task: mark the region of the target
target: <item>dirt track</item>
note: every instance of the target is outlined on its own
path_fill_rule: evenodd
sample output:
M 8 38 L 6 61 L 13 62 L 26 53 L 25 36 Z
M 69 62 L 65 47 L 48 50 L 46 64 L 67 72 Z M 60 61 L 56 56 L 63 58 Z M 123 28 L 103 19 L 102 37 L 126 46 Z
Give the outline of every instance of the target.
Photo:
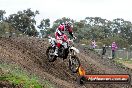
M 46 39 L 28 38 L 0 38 L 0 63 L 4 62 L 9 63 L 15 63 L 19 65 L 24 69 L 28 70 L 28 71 L 37 75 L 43 79 L 46 79 L 55 84 L 57 88 L 59 87 L 60 88 L 132 88 L 132 86 L 125 84 L 86 84 L 83 86 L 81 86 L 77 85 L 76 80 L 76 78 L 77 74 L 74 75 L 70 73 L 70 72 L 67 65 L 67 60 L 64 61 L 59 59 L 57 60 L 53 63 L 49 63 L 46 59 L 46 57 L 45 52 L 48 46 L 48 43 Z M 99 74 L 97 73 L 104 74 L 111 74 L 109 73 L 115 74 L 119 73 L 117 74 L 123 73 L 123 74 L 127 73 L 131 73 L 132 76 L 132 72 L 131 70 L 126 68 L 122 68 L 121 66 L 115 64 L 114 62 L 107 59 L 102 59 L 97 56 L 97 55 L 82 48 L 79 49 L 82 51 L 79 55 L 78 55 L 84 68 L 85 68 L 88 74 Z

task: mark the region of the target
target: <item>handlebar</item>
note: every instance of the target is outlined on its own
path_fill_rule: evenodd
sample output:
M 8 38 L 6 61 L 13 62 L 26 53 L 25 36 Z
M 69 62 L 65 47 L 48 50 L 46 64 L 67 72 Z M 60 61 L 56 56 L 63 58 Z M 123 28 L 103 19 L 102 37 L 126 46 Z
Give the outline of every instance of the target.
M 72 38 L 72 39 L 69 38 L 66 42 L 71 45 L 74 45 L 74 40 L 76 40 L 76 38 Z M 56 39 L 50 36 L 47 37 L 52 40 L 56 40 Z

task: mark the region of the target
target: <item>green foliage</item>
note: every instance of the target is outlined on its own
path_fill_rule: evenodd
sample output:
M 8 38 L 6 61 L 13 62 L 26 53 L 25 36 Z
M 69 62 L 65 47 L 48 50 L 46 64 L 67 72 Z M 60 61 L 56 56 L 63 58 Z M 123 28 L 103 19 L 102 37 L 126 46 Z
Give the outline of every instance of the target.
M 83 38 L 88 40 L 92 39 L 96 40 L 96 41 L 99 45 L 100 47 L 103 44 L 110 45 L 113 41 L 117 42 L 118 46 L 121 48 L 125 47 L 126 48 L 130 46 L 132 42 L 132 26 L 131 22 L 127 21 L 122 20 L 124 19 L 119 18 L 112 20 L 114 21 L 108 21 L 110 20 L 103 19 L 99 17 L 86 17 L 85 20 L 79 22 L 75 22 L 74 24 L 75 30 L 77 33 L 77 37 L 82 41 Z M 82 23 L 84 24 L 79 24 Z
M 24 34 L 31 36 L 36 36 L 37 35 L 37 31 L 35 27 L 36 21 L 35 20 L 35 16 L 40 13 L 37 11 L 34 12 L 30 9 L 26 9 L 28 10 L 18 11 L 17 14 L 11 14 L 6 21 L 9 23 L 11 23 L 12 26 L 17 30 L 23 33 Z
M 90 40 L 84 39 L 80 40 L 81 45 L 82 44 L 86 44 L 89 45 L 91 43 Z
M 0 22 L 4 20 L 5 20 L 4 15 L 5 14 L 6 14 L 5 10 L 0 10 Z
M 92 39 L 96 40 L 97 44 L 100 46 L 104 45 L 102 44 L 110 45 L 114 40 L 118 45 L 118 47 L 123 48 L 123 47 L 128 48 L 132 43 L 132 26 L 131 22 L 127 21 L 123 20 L 125 19 L 119 18 L 115 19 L 112 21 L 106 20 L 108 19 L 103 19 L 100 17 L 87 17 L 83 20 L 81 20 L 78 22 L 75 21 L 65 17 L 61 19 L 57 19 L 54 23 L 51 29 L 47 31 L 49 32 L 47 33 L 54 33 L 55 30 L 59 24 L 67 21 L 72 22 L 73 26 L 73 31 L 79 42 L 80 41 L 82 43 L 88 44 L 87 40 L 92 40 Z
M 105 45 L 109 46 L 113 43 L 111 42 L 116 42 L 119 48 L 125 48 L 123 47 L 128 48 L 129 44 L 128 46 L 128 41 L 125 39 L 118 36 L 114 36 L 114 37 L 105 38 L 105 39 L 99 41 L 103 43 L 103 44 L 107 44 Z
M 46 88 L 53 87 L 51 84 L 49 85 L 48 81 L 44 80 L 46 81 L 43 82 L 48 84 L 43 84 L 39 82 L 39 79 L 36 75 L 32 74 L 29 75 L 29 73 L 16 65 L 12 64 L 8 64 L 2 63 L 4 64 L 0 64 L 0 67 L 4 73 L 3 75 L 0 75 L 0 80 L 6 80 L 15 85 L 20 85 L 20 83 L 23 87 L 24 88 Z
M 87 17 L 84 19 L 77 22 L 75 20 L 68 18 L 64 17 L 54 21 L 53 25 L 50 29 L 50 19 L 42 19 L 40 23 L 37 27 L 40 29 L 40 34 L 41 32 L 42 36 L 46 36 L 48 34 L 54 35 L 54 33 L 57 27 L 62 23 L 68 22 L 72 23 L 73 27 L 73 31 L 78 40 L 79 41 L 83 39 L 91 40 L 93 39 L 97 41 L 95 42 L 99 42 L 99 45 L 105 44 L 109 45 L 114 41 L 118 43 L 119 47 L 130 47 L 132 43 L 132 23 L 129 21 L 125 21 L 125 20 L 121 18 L 113 19 L 112 21 L 98 17 Z M 35 27 L 36 24 L 35 17 L 38 13 L 39 15 L 39 11 L 35 11 L 35 12 L 30 9 L 26 9 L 28 10 L 19 11 L 15 14 L 12 14 L 8 16 L 10 17 L 5 17 L 4 14 L 6 13 L 5 10 L 0 10 L 0 36 L 4 34 L 5 32 L 9 32 L 10 34 L 15 33 L 22 33 L 26 35 L 33 36 L 37 36 L 38 34 L 38 32 Z M 84 43 L 84 40 L 83 41 Z
M 50 24 L 50 20 L 48 19 L 43 19 L 40 23 L 40 25 L 38 25 L 39 30 L 40 29 L 47 30 L 48 27 L 49 29 Z
M 55 21 L 53 22 L 57 24 L 58 24 L 58 25 L 62 23 L 69 22 L 74 23 L 74 20 L 69 18 L 63 17 L 64 18 L 58 19 Z
M 1 22 L 0 25 L 0 36 L 5 36 L 6 32 L 8 32 L 11 36 L 14 32 L 15 33 L 17 34 L 15 35 L 22 34 L 20 31 L 16 30 L 14 30 L 16 29 L 12 27 L 10 23 L 6 22 Z
M 119 63 L 125 63 L 132 64 L 132 60 L 130 59 L 124 58 L 120 59 L 118 58 L 114 60 Z
M 42 37 L 45 37 L 47 34 L 50 34 L 48 32 L 51 32 L 49 31 L 50 28 L 49 28 L 50 27 L 50 20 L 49 19 L 44 19 L 40 22 L 40 25 L 37 26 L 40 29 L 40 32 L 42 34 Z M 48 31 L 48 32 L 47 31 Z
M 5 34 L 4 26 L 1 22 L 0 25 L 0 35 L 1 37 L 4 33 Z

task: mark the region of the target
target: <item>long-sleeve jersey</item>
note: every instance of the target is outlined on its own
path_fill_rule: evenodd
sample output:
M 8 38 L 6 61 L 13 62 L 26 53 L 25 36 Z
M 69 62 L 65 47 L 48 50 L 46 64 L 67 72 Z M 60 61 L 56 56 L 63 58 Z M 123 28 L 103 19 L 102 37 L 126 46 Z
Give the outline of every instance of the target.
M 60 39 L 63 35 L 65 31 L 68 31 L 71 36 L 73 37 L 73 35 L 72 28 L 70 27 L 65 27 L 65 25 L 61 25 L 56 29 L 55 34 L 56 39 Z

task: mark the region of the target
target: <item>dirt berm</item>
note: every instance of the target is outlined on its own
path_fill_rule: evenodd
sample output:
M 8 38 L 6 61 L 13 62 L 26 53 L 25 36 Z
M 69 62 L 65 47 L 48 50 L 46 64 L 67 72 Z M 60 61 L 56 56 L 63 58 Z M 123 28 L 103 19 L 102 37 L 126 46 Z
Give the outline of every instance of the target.
M 13 63 L 17 64 L 30 73 L 33 73 L 40 77 L 41 79 L 45 79 L 56 85 L 57 88 L 132 88 L 132 86 L 129 84 L 86 84 L 82 86 L 78 85 L 76 81 L 77 75 L 78 74 L 71 74 L 71 72 L 69 71 L 67 63 L 69 61 L 65 60 L 57 59 L 55 62 L 51 63 L 48 62 L 46 58 L 46 54 L 45 53 L 48 46 L 48 40 L 46 39 L 40 39 L 32 37 L 26 37 L 24 38 L 0 38 L 0 63 L 6 62 L 7 63 Z M 81 52 L 78 56 L 80 60 L 82 65 L 88 74 L 124 74 L 128 73 L 128 74 L 132 75 L 132 70 L 121 66 L 115 63 L 113 60 L 99 58 L 101 57 L 96 54 L 97 53 L 92 52 L 80 47 L 81 48 L 79 48 Z

